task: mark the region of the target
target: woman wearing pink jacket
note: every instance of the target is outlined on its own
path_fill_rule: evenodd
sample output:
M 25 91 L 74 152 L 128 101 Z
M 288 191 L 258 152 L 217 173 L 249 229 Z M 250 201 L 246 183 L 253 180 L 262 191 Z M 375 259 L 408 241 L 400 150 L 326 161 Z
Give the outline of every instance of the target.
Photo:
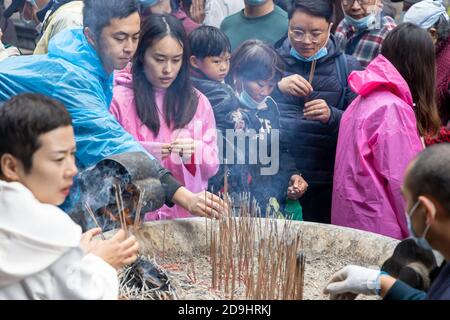
M 401 193 L 401 185 L 405 169 L 410 161 L 424 148 L 421 138 L 426 134 L 435 134 L 439 127 L 439 119 L 434 97 L 435 87 L 435 54 L 431 37 L 423 30 L 409 23 L 400 26 L 393 30 L 384 41 L 381 53 L 364 71 L 356 71 L 351 73 L 348 80 L 351 88 L 359 95 L 348 108 L 342 117 L 338 140 L 333 189 L 332 214 L 332 224 L 369 231 L 399 239 L 409 237 L 404 203 Z
M 219 163 L 215 120 L 211 105 L 205 96 L 191 86 L 188 59 L 189 55 L 187 38 L 182 25 L 177 19 L 169 15 L 151 15 L 145 18 L 141 30 L 141 37 L 132 66 L 116 74 L 113 100 L 110 109 L 124 128 L 132 135 L 170 171 L 188 189 L 193 192 L 199 192 L 206 189 L 208 180 L 217 172 Z M 154 220 L 191 217 L 190 213 L 177 205 L 171 208 L 165 206 L 155 212 L 147 213 L 146 220 Z

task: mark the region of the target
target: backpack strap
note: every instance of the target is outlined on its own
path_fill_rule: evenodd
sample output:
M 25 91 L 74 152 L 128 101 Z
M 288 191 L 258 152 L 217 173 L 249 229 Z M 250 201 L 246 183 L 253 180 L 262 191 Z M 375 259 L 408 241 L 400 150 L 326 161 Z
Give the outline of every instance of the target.
M 348 66 L 346 56 L 343 52 L 335 60 L 337 73 L 340 85 L 341 85 L 341 93 L 339 101 L 337 106 L 336 107 L 341 110 L 344 110 L 344 108 L 346 88 L 348 84 L 347 82 L 348 72 Z

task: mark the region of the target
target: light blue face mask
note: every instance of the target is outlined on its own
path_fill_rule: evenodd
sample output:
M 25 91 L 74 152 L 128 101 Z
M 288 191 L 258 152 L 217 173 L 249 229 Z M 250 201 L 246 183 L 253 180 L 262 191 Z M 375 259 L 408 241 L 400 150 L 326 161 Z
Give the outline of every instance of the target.
M 258 6 L 263 4 L 267 2 L 267 0 L 249 0 L 245 1 L 248 5 L 253 6 Z
M 250 109 L 257 109 L 259 104 L 259 103 L 250 96 L 244 88 L 239 95 L 238 98 L 242 105 Z
M 290 52 L 291 56 L 298 60 L 305 62 L 311 62 L 315 60 L 318 60 L 328 55 L 328 51 L 326 47 L 322 47 L 320 50 L 310 57 L 305 57 L 301 55 L 292 47 Z
M 371 26 L 376 24 L 376 18 L 375 14 L 371 14 L 367 16 L 360 19 L 355 19 L 350 16 L 346 14 L 345 13 L 345 18 L 347 22 L 353 26 L 358 30 L 360 30 L 369 29 Z
M 422 236 L 419 237 L 415 232 L 413 227 L 412 224 L 411 218 L 414 213 L 419 206 L 420 205 L 420 201 L 418 200 L 414 206 L 412 208 L 408 214 L 407 217 L 408 228 L 411 235 L 411 238 L 415 241 L 418 246 L 426 250 L 430 250 L 432 251 L 433 249 L 429 243 L 425 238 L 428 231 L 431 225 L 427 225 Z
M 144 7 L 148 7 L 153 6 L 160 2 L 160 0 L 139 0 L 139 1 Z

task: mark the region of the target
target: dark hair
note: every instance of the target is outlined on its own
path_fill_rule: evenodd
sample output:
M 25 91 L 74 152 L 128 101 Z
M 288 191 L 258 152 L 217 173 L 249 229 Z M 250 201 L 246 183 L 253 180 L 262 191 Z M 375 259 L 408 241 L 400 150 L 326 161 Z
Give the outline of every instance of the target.
M 89 28 L 92 32 L 96 40 L 99 40 L 103 29 L 109 25 L 113 19 L 122 19 L 128 17 L 132 14 L 139 11 L 139 4 L 137 0 L 84 0 L 83 17 L 83 26 Z
M 421 136 L 429 135 L 433 136 L 438 132 L 440 125 L 440 120 L 435 98 L 436 65 L 435 60 L 435 51 L 432 39 L 428 32 L 411 23 L 403 23 L 390 32 L 385 39 L 382 46 L 381 54 L 390 61 L 402 76 L 408 85 L 415 103 L 414 111 L 416 116 L 418 130 Z
M 332 1 L 328 0 L 293 0 L 288 10 L 288 16 L 289 20 L 292 18 L 295 12 L 300 11 L 316 17 L 320 17 L 325 18 L 328 22 L 332 22 L 333 16 L 333 6 Z
M 207 57 L 211 57 L 218 56 L 225 52 L 231 52 L 231 47 L 230 42 L 227 36 L 219 29 L 215 27 L 211 26 L 201 26 L 190 33 L 189 37 L 189 41 L 191 52 L 196 58 L 203 59 Z
M 437 44 L 438 46 L 447 39 L 450 35 L 450 23 L 446 18 L 444 15 L 441 15 L 438 20 L 433 27 L 436 29 L 437 39 Z
M 22 162 L 25 172 L 28 173 L 32 166 L 32 160 L 33 154 L 41 147 L 39 136 L 46 133 L 61 127 L 72 125 L 72 120 L 67 110 L 60 102 L 45 96 L 38 94 L 31 94 L 27 93 L 18 95 L 7 101 L 0 109 L 0 158 L 7 153 L 11 154 Z M 0 175 L 2 173 L 0 166 Z
M 446 143 L 438 144 L 425 149 L 415 160 L 406 178 L 405 183 L 413 198 L 416 199 L 422 195 L 430 196 L 436 199 L 444 208 L 450 216 L 450 161 L 450 144 Z
M 259 40 L 254 39 L 245 41 L 233 52 L 231 60 L 231 66 L 227 81 L 230 85 L 234 86 L 234 77 L 240 77 L 248 81 L 267 80 L 273 80 L 278 82 L 283 77 L 284 67 L 284 62 L 276 51 L 269 45 Z
M 133 62 L 132 70 L 133 78 L 133 87 L 137 111 L 140 120 L 151 130 L 157 135 L 159 133 L 160 125 L 153 87 L 145 75 L 144 70 L 144 59 L 146 50 L 156 42 L 167 36 L 169 36 L 179 41 L 183 48 L 182 65 L 177 77 L 168 89 L 165 96 L 164 107 L 164 117 L 169 127 L 176 129 L 182 128 L 192 120 L 197 109 L 198 103 L 198 97 L 191 83 L 189 71 L 189 59 L 190 55 L 187 37 L 181 22 L 171 15 L 165 14 L 151 14 L 143 20 L 139 44 Z

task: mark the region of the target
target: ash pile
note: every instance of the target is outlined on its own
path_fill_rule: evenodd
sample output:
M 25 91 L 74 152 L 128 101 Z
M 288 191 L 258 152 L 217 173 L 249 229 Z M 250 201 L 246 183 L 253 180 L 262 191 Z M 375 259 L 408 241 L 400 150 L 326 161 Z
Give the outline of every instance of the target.
M 119 286 L 120 294 L 119 292 L 120 299 L 129 300 L 178 300 L 176 290 L 171 283 L 166 272 L 158 265 L 154 259 L 150 260 L 148 257 L 140 256 L 132 265 L 125 268 L 120 272 L 119 277 L 120 284 Z

